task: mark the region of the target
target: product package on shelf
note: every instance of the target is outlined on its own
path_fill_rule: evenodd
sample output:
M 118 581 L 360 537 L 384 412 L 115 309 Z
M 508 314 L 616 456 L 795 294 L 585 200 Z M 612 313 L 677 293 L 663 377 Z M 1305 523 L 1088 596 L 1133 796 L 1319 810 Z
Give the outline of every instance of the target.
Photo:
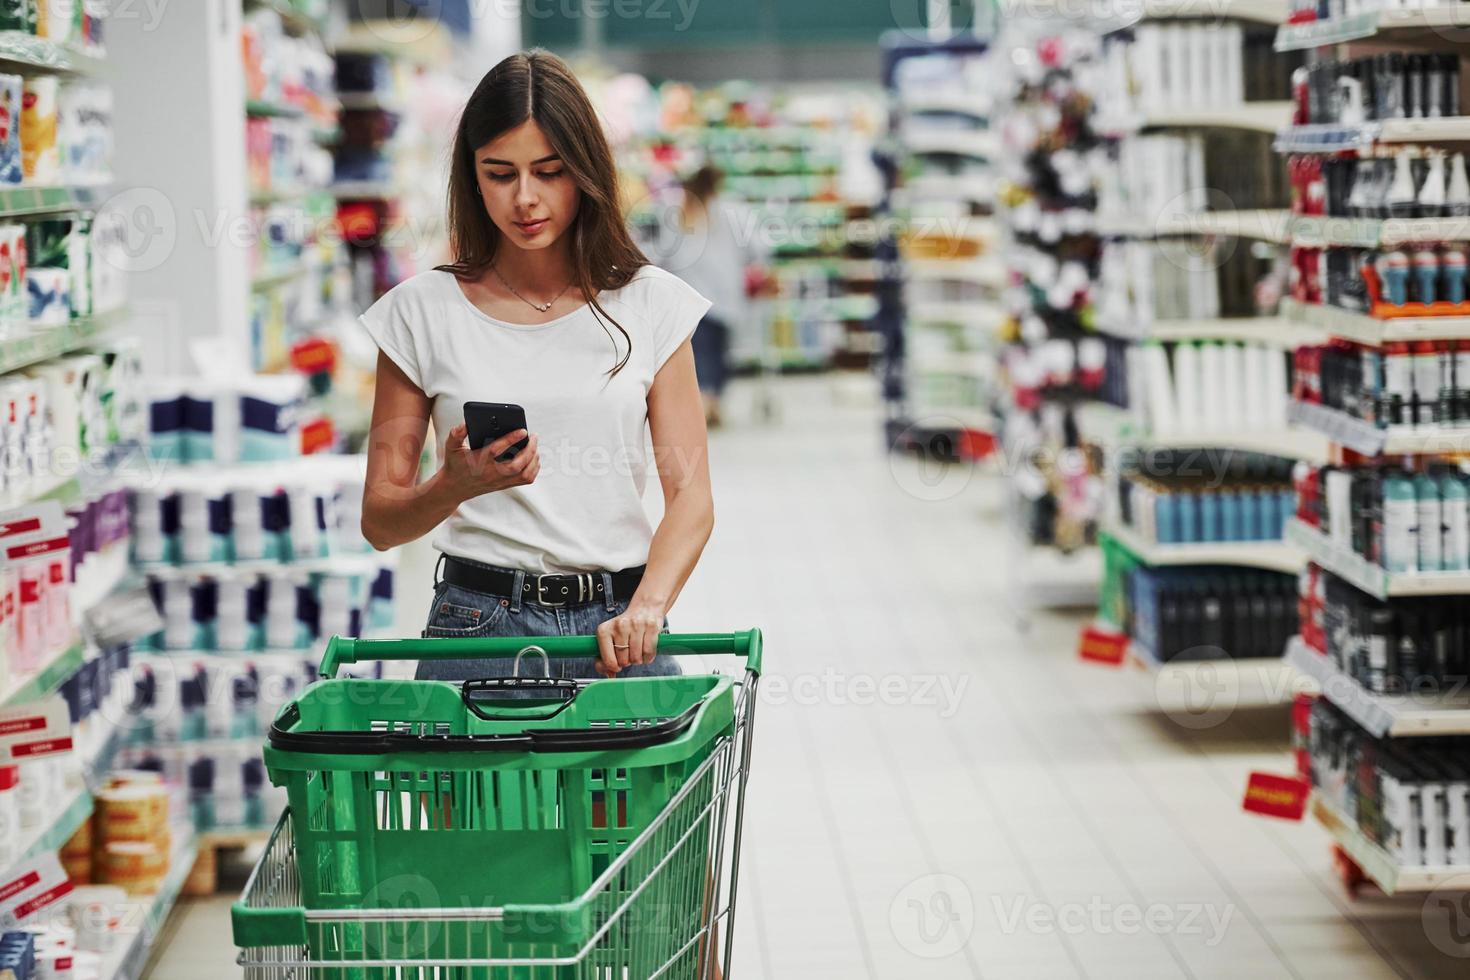
M 1116 482 L 1121 520 L 1144 541 L 1161 544 L 1280 540 L 1295 508 L 1291 461 L 1257 454 L 1234 452 L 1205 456 L 1194 450 L 1148 451 L 1145 465 L 1138 459 L 1124 465 Z M 1203 458 L 1212 464 L 1207 468 L 1200 465 Z
M 1410 745 L 1401 740 L 1375 739 L 1327 701 L 1321 699 L 1312 707 L 1310 719 L 1309 772 L 1314 794 L 1386 855 L 1390 865 L 1397 868 L 1429 868 L 1470 872 L 1470 752 L 1470 739 L 1459 737 L 1416 739 Z
M 1257 569 L 1206 566 L 1157 568 L 1139 565 L 1130 570 L 1127 577 L 1128 612 L 1123 626 L 1154 662 L 1167 663 L 1201 660 L 1279 658 L 1289 638 L 1298 632 L 1295 578 L 1291 575 Z
M 300 418 L 307 391 L 307 379 L 298 375 L 258 375 L 234 382 L 154 378 L 147 379 L 149 414 L 148 449 L 153 458 L 184 463 L 222 463 L 288 460 L 302 455 Z

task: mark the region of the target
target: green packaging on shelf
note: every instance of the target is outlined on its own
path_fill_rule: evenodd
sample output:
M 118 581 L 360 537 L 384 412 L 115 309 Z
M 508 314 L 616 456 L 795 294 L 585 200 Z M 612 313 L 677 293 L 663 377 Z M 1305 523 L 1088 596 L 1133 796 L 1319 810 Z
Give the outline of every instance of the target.
M 0 0 L 0 30 L 24 32 L 29 34 L 35 32 L 37 13 L 36 0 Z
M 21 224 L 0 224 L 0 335 L 13 327 L 25 324 L 28 312 L 28 299 L 26 289 L 28 262 L 25 229 Z

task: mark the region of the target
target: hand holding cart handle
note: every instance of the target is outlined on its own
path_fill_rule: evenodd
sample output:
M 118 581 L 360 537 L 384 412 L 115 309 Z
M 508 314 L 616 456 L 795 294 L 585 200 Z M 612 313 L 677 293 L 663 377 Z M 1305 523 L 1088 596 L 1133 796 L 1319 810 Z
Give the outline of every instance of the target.
M 599 654 L 596 636 L 495 637 L 368 640 L 335 636 L 329 641 L 318 675 L 324 679 L 333 679 L 342 665 L 378 660 L 513 659 L 530 644 L 538 648 L 551 658 L 596 658 Z M 760 675 L 762 638 L 758 628 L 734 633 L 712 634 L 661 634 L 658 638 L 659 655 L 733 655 L 745 657 L 748 672 Z

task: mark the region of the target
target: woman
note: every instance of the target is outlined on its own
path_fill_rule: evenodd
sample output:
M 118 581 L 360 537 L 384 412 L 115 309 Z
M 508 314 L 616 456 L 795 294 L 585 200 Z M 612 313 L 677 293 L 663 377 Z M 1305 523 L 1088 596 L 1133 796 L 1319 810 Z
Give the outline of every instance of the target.
M 721 400 L 729 374 L 728 361 L 731 331 L 747 326 L 751 315 L 746 286 L 747 270 L 766 258 L 757 240 L 758 217 L 753 211 L 719 196 L 723 173 L 712 165 L 703 165 L 682 182 L 683 195 L 671 239 L 663 244 L 665 252 L 660 264 L 681 276 L 713 303 L 692 340 L 699 385 L 704 402 L 707 425 L 721 424 Z
M 511 55 L 486 74 L 469 99 L 454 136 L 447 216 L 455 262 L 405 280 L 360 318 L 380 349 L 362 518 L 363 534 L 379 550 L 409 542 L 440 526 L 433 543 L 441 552 L 426 637 L 587 634 L 598 636 L 598 660 L 552 662 L 562 676 L 677 674 L 667 657 L 655 664 L 657 637 L 712 532 L 713 518 L 705 426 L 689 337 L 711 304 L 676 276 L 650 265 L 629 237 L 618 202 L 613 155 L 585 92 L 562 60 L 542 51 Z M 516 403 L 525 411 L 530 443 L 506 463 L 496 458 L 528 434 L 514 431 L 476 451 L 468 447 L 462 405 L 468 401 Z M 463 679 L 505 672 L 505 662 L 443 661 L 420 664 L 419 677 Z M 647 476 L 646 431 L 650 433 L 666 508 L 655 532 L 641 502 Z M 429 419 L 443 436 L 437 473 L 415 482 Z

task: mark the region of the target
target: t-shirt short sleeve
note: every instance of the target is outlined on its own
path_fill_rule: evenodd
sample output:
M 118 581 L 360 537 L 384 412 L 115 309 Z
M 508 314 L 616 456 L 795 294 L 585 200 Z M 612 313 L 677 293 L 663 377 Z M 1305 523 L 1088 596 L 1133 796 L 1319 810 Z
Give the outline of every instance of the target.
M 404 373 L 420 390 L 425 390 L 424 370 L 428 365 L 422 364 L 413 331 L 414 305 L 410 300 L 405 282 L 384 295 L 359 317 L 359 321 L 376 344 Z
M 649 315 L 653 334 L 654 368 L 655 374 L 690 336 L 712 304 L 700 293 L 677 276 L 655 267 L 648 267 L 651 273 L 648 288 Z

